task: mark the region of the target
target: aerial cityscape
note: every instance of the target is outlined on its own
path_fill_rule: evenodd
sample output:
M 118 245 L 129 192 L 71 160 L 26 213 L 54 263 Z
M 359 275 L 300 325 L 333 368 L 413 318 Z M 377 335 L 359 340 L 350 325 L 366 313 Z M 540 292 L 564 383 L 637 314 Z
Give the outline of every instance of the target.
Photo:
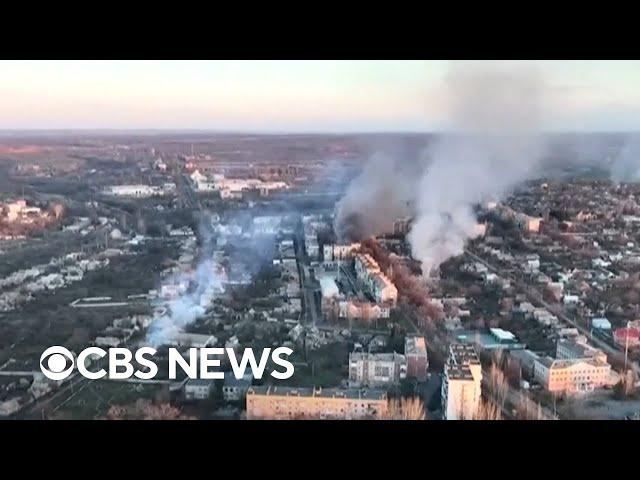
M 0 81 L 0 95 L 8 101 L 0 116 L 0 419 L 55 420 L 640 420 L 640 132 L 640 62 L 190 62 L 2 62 L 8 76 Z M 54 345 L 66 350 L 47 361 L 44 353 Z M 137 354 L 146 349 L 154 359 L 152 366 Z

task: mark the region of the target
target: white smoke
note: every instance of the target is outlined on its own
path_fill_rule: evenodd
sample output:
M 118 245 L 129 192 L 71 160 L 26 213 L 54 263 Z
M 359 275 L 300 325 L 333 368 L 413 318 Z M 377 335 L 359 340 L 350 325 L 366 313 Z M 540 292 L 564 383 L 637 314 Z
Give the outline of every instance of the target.
M 537 168 L 544 152 L 544 145 L 541 128 L 544 112 L 544 81 L 537 71 L 522 67 L 507 66 L 490 68 L 461 66 L 452 70 L 447 80 L 447 93 L 450 116 L 453 123 L 453 133 L 441 137 L 428 150 L 430 163 L 416 193 L 416 217 L 408 237 L 414 257 L 423 262 L 425 273 L 437 267 L 448 258 L 463 253 L 465 242 L 474 236 L 476 220 L 473 210 L 474 204 L 503 196 L 518 184 L 538 173 Z
M 210 259 L 206 259 L 197 265 L 194 274 L 182 273 L 169 279 L 166 284 L 173 285 L 190 285 L 189 289 L 177 298 L 168 301 L 166 313 L 153 319 L 147 334 L 147 341 L 152 347 L 157 347 L 167 343 L 174 335 L 185 330 L 187 326 L 193 323 L 205 314 L 207 306 L 212 303 L 215 297 L 224 291 L 220 266 Z
M 611 180 L 617 183 L 624 182 L 635 182 L 640 181 L 640 136 L 636 135 L 631 135 L 624 139 L 626 140 L 618 154 L 613 157 L 610 170 L 611 176 Z
M 252 215 L 244 211 L 240 211 L 233 214 L 226 224 L 222 224 L 205 215 L 199 227 L 199 235 L 201 242 L 199 260 L 194 271 L 182 272 L 167 279 L 162 285 L 178 289 L 181 295 L 166 302 L 166 312 L 154 318 L 147 332 L 147 342 L 152 346 L 157 347 L 165 344 L 175 335 L 205 315 L 207 310 L 225 291 L 225 282 L 229 279 L 229 275 L 251 280 L 259 270 L 265 260 L 270 260 L 273 256 L 275 234 L 263 234 L 248 226 L 245 233 L 241 224 L 251 225 Z M 226 268 L 214 259 L 216 246 L 228 243 L 239 247 L 232 249 L 228 257 L 230 265 Z

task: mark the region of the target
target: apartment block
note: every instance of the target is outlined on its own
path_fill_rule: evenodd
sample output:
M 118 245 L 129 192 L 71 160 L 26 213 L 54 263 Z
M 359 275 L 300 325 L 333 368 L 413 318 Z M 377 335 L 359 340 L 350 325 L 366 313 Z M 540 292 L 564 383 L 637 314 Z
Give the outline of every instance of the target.
M 427 379 L 428 359 L 425 337 L 407 336 L 405 339 L 405 350 L 404 354 L 407 362 L 407 377 L 415 378 L 419 381 L 424 381 Z
M 448 420 L 468 420 L 474 418 L 478 410 L 481 394 L 482 371 L 478 356 L 473 346 L 462 344 L 451 344 L 449 354 L 444 370 L 441 395 L 444 418 Z
M 387 387 L 399 384 L 402 379 L 406 378 L 407 374 L 407 361 L 404 355 L 396 353 L 380 353 L 376 354 L 356 352 L 350 354 L 349 361 L 349 384 L 355 386 L 380 387 Z
M 246 397 L 247 409 L 247 419 L 283 420 L 304 419 L 332 419 L 341 420 L 364 419 L 376 419 L 386 414 L 388 407 L 388 402 L 386 392 L 379 390 L 373 390 L 324 388 L 302 388 L 263 386 L 255 386 L 248 389 Z

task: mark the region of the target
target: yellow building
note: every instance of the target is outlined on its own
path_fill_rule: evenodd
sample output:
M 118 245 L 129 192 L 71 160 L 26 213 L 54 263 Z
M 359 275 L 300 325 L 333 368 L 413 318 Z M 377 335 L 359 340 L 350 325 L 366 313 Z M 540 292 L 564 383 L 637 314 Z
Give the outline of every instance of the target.
M 441 389 L 441 396 L 443 413 L 446 420 L 469 420 L 474 418 L 478 409 L 481 395 L 482 371 L 478 356 L 472 345 L 452 344 L 449 349 L 449 355 L 444 368 L 444 374 Z
M 556 359 L 548 357 L 534 361 L 534 377 L 548 392 L 561 393 L 575 393 L 586 392 L 609 385 L 611 380 L 611 366 L 605 361 L 598 357 L 588 358 Z
M 335 388 L 302 388 L 263 386 L 256 386 L 248 389 L 246 397 L 247 407 L 247 419 L 284 420 L 307 419 L 337 419 L 341 420 L 360 419 L 374 419 L 379 418 L 387 412 L 388 402 L 386 393 L 381 390 L 339 389 Z

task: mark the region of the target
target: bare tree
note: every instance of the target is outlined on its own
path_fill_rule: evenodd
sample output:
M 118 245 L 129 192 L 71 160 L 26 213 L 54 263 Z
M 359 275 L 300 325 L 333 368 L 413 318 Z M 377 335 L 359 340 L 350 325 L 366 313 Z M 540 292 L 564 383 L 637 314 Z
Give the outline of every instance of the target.
M 387 412 L 380 417 L 382 420 L 426 420 L 426 415 L 423 404 L 419 397 L 408 397 L 410 398 L 393 399 L 389 400 Z
M 507 380 L 503 371 L 499 368 L 498 364 L 494 361 L 489 370 L 489 390 L 493 400 L 496 402 L 501 409 L 504 407 L 506 400 L 509 388 Z
M 542 411 L 541 405 L 523 396 L 521 396 L 518 404 L 516 409 L 517 419 L 520 420 L 543 420 L 544 418 Z
M 614 395 L 618 398 L 623 399 L 628 398 L 634 395 L 635 391 L 636 376 L 633 370 L 629 369 L 622 374 L 619 382 L 615 386 L 614 391 Z
M 475 420 L 502 420 L 502 416 L 500 407 L 494 402 L 490 400 L 481 400 L 476 413 Z

